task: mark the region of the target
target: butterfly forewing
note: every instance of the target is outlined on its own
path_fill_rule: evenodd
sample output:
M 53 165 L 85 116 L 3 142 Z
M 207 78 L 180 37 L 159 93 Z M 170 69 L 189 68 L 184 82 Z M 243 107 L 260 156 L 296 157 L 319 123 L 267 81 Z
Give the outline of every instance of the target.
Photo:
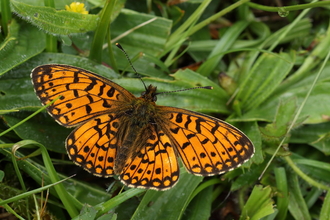
M 190 173 L 206 176 L 220 174 L 233 169 L 239 166 L 253 156 L 254 152 L 254 148 L 252 143 L 241 131 L 225 122 L 215 118 L 202 114 L 178 108 L 159 106 L 159 111 L 166 115 L 168 120 L 164 123 L 166 129 L 165 131 L 171 139 L 171 141 L 175 146 L 185 166 Z
M 37 66 L 31 73 L 32 81 L 34 85 L 35 91 L 44 106 L 59 96 L 60 97 L 56 102 L 47 108 L 47 109 L 51 116 L 60 124 L 68 127 L 75 126 L 99 115 L 101 115 L 114 110 L 130 100 L 136 97 L 120 86 L 109 80 L 83 69 L 66 65 L 50 65 Z

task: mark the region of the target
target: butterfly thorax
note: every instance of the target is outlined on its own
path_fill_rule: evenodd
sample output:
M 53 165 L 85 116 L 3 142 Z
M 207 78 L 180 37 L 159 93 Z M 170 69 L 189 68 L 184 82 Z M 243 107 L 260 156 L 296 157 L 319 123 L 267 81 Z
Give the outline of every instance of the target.
M 156 90 L 157 88 L 151 85 L 147 88 L 147 90 L 141 94 L 141 97 L 134 99 L 129 103 L 129 109 L 125 111 L 126 116 L 129 116 L 129 120 L 131 125 L 132 126 L 136 129 L 143 128 L 147 125 L 150 124 L 155 124 L 154 120 L 155 116 L 157 113 L 155 101 L 156 101 Z
M 143 151 L 144 143 L 146 143 L 148 139 L 150 139 L 153 134 L 153 130 L 156 129 L 157 125 L 154 118 L 160 117 L 157 114 L 157 108 L 155 104 L 156 96 L 156 87 L 150 85 L 146 91 L 142 93 L 141 97 L 135 99 L 131 101 L 129 105 L 129 109 L 125 111 L 125 115 L 126 116 L 122 117 L 123 122 L 121 126 L 118 131 L 119 140 L 116 158 L 115 163 L 114 172 L 117 174 L 121 173 L 122 170 L 129 159 L 138 156 L 137 153 Z
M 156 90 L 157 92 L 157 87 L 154 86 L 150 84 L 146 90 L 146 91 L 142 93 L 140 98 L 145 100 L 148 101 L 155 102 L 157 99 L 156 94 L 157 96 Z

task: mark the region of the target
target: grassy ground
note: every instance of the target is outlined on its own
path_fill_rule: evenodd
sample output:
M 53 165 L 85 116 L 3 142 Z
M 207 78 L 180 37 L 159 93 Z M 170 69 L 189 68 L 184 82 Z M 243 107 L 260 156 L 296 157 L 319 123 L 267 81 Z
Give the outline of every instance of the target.
M 330 219 L 330 167 L 329 163 L 330 145 L 329 141 L 330 121 L 330 72 L 329 57 L 330 39 L 329 16 L 330 1 L 315 1 L 311 4 L 304 1 L 252 1 L 223 1 L 199 0 L 182 2 L 178 1 L 146 1 L 120 0 L 107 2 L 101 1 L 85 1 L 89 15 L 64 10 L 69 1 L 45 1 L 1 0 L 0 92 L 0 194 L 1 218 L 9 213 L 21 219 L 173 219 Z M 31 70 L 39 65 L 52 63 L 72 65 L 86 69 L 111 79 L 137 96 L 145 89 L 131 69 L 125 56 L 113 43 L 120 43 L 126 50 L 135 68 L 146 84 L 152 83 L 161 91 L 171 91 L 198 86 L 214 86 L 213 90 L 198 89 L 158 96 L 157 104 L 183 108 L 209 114 L 227 121 L 242 130 L 254 143 L 255 151 L 253 158 L 239 168 L 222 175 L 204 178 L 189 174 L 182 168 L 178 184 L 170 190 L 161 192 L 152 190 L 123 188 L 117 177 L 105 179 L 92 176 L 67 158 L 64 142 L 71 130 L 58 125 L 43 109 L 33 90 L 30 77 Z

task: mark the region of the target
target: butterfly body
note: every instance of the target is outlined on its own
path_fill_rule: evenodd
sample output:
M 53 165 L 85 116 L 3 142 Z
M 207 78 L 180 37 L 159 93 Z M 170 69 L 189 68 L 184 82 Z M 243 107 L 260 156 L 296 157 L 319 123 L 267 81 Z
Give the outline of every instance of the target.
M 119 129 L 117 135 L 119 144 L 117 146 L 117 152 L 114 165 L 114 174 L 120 175 L 128 158 L 135 158 L 144 146 L 139 143 L 146 143 L 148 139 L 152 138 L 153 134 L 153 129 L 157 129 L 157 124 L 155 123 L 155 119 L 160 117 L 157 113 L 156 107 L 154 99 L 154 95 L 157 89 L 151 85 L 148 88 L 147 92 L 144 92 L 140 98 L 134 99 L 128 104 L 126 109 L 121 109 L 122 113 L 117 112 L 117 115 L 121 115 L 121 121 L 122 125 Z
M 119 85 L 105 78 L 83 69 L 67 65 L 51 64 L 37 67 L 32 71 L 31 76 L 35 91 L 44 106 L 59 96 L 61 97 L 47 108 L 48 113 L 60 124 L 67 127 L 76 127 L 70 134 L 66 140 L 66 149 L 71 160 L 96 176 L 105 177 L 117 175 L 124 184 L 131 187 L 146 188 L 158 190 L 165 190 L 174 186 L 179 178 L 179 169 L 177 157 L 180 157 L 188 172 L 197 175 L 206 176 L 220 174 L 238 167 L 254 155 L 254 148 L 252 143 L 241 131 L 229 124 L 216 118 L 189 110 L 172 107 L 156 105 L 157 88 L 151 85 L 142 93 L 141 97 L 137 97 Z

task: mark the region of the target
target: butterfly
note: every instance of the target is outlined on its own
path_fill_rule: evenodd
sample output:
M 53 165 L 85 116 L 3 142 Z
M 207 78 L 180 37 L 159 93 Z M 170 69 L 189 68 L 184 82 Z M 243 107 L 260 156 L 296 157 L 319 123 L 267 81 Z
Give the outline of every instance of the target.
M 204 176 L 216 175 L 232 170 L 247 161 L 254 155 L 254 146 L 247 136 L 233 126 L 219 119 L 203 114 L 180 108 L 156 105 L 157 90 L 155 86 L 149 85 L 139 98 L 137 97 L 113 81 L 81 68 L 59 64 L 40 65 L 32 70 L 31 76 L 35 91 L 42 104 L 46 105 L 58 98 L 54 103 L 47 107 L 48 113 L 61 125 L 67 127 L 76 127 L 68 136 L 65 144 L 69 158 L 75 163 L 94 175 L 101 177 L 109 177 L 118 175 L 122 183 L 130 187 L 160 190 L 166 190 L 174 186 L 179 178 L 179 168 L 178 157 L 180 157 L 187 171 L 195 175 Z

